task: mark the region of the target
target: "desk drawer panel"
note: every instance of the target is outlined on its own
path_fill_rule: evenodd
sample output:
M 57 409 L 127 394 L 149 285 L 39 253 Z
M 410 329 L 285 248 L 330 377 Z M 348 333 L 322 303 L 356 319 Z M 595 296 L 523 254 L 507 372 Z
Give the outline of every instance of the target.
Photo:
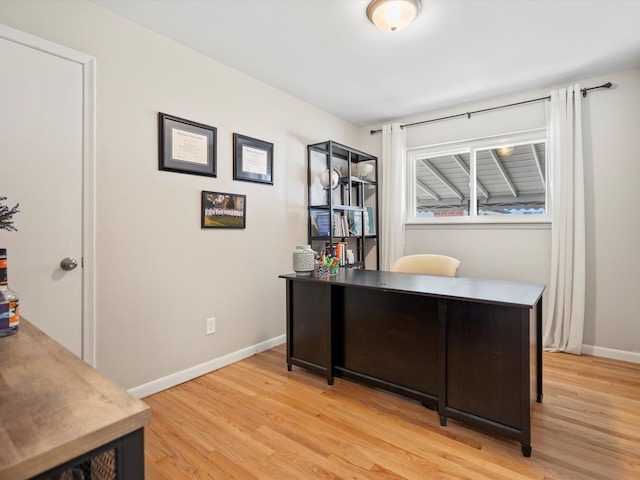
M 350 288 L 344 294 L 344 308 L 341 340 L 338 344 L 337 358 L 345 368 L 424 393 L 437 395 L 438 381 L 438 341 L 437 300 L 429 297 L 355 288 Z
M 295 282 L 292 286 L 291 323 L 289 327 L 289 334 L 290 352 L 292 356 L 325 368 L 330 369 L 330 335 L 331 313 L 331 291 L 328 285 L 310 282 Z
M 447 367 L 446 390 L 447 406 L 516 428 L 521 428 L 521 399 L 523 384 L 529 386 L 529 378 L 521 378 L 521 335 L 528 335 L 528 330 L 521 330 L 521 309 L 465 302 L 449 301 L 447 308 L 447 330 L 446 335 Z

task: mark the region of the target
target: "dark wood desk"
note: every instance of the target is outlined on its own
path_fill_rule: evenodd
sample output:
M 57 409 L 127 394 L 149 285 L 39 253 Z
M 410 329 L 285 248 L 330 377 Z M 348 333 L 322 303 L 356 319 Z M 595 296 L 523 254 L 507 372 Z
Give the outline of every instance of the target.
M 340 269 L 339 275 L 325 279 L 281 274 L 286 281 L 287 345 L 287 366 L 296 365 L 323 374 L 331 385 L 335 375 L 356 380 L 419 400 L 427 407 L 438 411 L 441 425 L 445 426 L 447 418 L 453 418 L 520 441 L 524 456 L 531 455 L 531 417 L 535 403 L 542 401 L 542 296 L 545 286 L 541 284 L 470 278 L 429 276 L 368 270 Z

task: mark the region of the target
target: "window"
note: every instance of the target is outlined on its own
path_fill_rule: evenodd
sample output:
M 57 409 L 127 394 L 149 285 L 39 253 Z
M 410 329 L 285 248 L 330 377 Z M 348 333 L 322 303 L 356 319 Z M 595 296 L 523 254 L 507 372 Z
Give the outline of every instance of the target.
M 430 223 L 498 221 L 503 222 L 549 221 L 547 192 L 546 131 L 542 130 L 430 146 L 409 151 L 408 221 Z

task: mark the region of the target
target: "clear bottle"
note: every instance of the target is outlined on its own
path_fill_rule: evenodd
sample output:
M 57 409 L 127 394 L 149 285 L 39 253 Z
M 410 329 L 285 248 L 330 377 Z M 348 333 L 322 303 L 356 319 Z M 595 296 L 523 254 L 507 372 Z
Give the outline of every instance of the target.
M 13 291 L 8 287 L 7 265 L 7 250 L 0 248 L 0 337 L 6 336 L 14 334 L 18 331 L 19 323 L 19 298 L 17 293 Z

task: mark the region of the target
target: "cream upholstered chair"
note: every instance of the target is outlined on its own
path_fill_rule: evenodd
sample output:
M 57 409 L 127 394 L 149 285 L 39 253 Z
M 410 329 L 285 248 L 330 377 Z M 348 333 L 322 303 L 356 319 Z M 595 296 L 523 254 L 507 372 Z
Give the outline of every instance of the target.
M 451 257 L 443 255 L 429 254 L 417 254 L 402 257 L 395 262 L 391 269 L 392 272 L 416 273 L 421 274 L 448 276 L 455 276 L 461 261 Z

